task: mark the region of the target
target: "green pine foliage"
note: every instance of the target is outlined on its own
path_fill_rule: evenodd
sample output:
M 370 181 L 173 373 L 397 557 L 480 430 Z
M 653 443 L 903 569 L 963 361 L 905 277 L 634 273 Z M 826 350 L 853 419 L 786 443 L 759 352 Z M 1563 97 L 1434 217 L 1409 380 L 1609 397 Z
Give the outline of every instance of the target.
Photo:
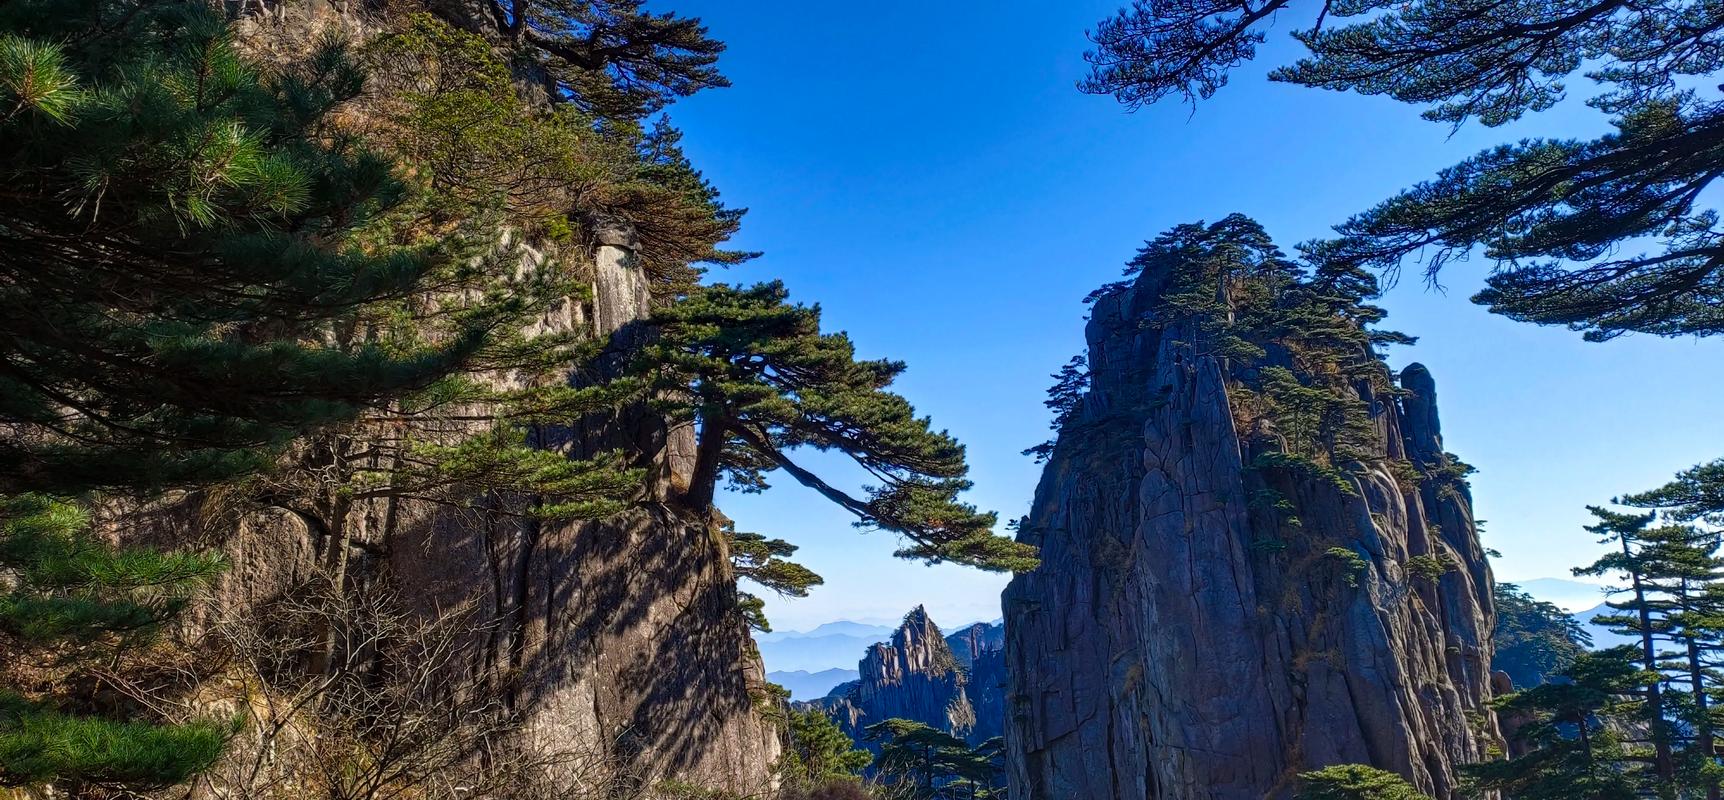
M 1516 688 L 1530 688 L 1545 683 L 1590 649 L 1592 644 L 1590 635 L 1578 621 L 1553 604 L 1537 600 L 1513 584 L 1499 583 L 1494 586 L 1493 603 L 1496 614 L 1496 624 L 1492 635 L 1493 649 L 1492 669 L 1507 672 Z
M 1340 574 L 1341 579 L 1348 587 L 1358 588 L 1361 576 L 1370 569 L 1371 563 L 1356 550 L 1346 547 L 1336 546 L 1327 549 L 1324 553 L 1325 560 L 1333 565 Z
M 1343 764 L 1298 774 L 1299 788 L 1295 795 L 1296 800 L 1429 800 L 1428 796 L 1419 792 L 1399 775 L 1360 764 Z
M 789 790 L 812 790 L 837 782 L 859 782 L 861 772 L 873 762 L 873 755 L 868 751 L 859 747 L 828 715 L 819 709 L 792 710 L 789 717 L 786 737 L 787 747 L 775 768 Z
M 1672 481 L 1656 489 L 1627 496 L 1621 499 L 1624 504 L 1638 507 L 1659 509 L 1681 521 L 1690 522 L 1697 521 L 1716 526 L 1724 523 L 1724 459 L 1696 466 L 1678 473 Z
M 221 573 L 226 565 L 219 557 L 203 553 L 165 552 L 147 548 L 117 548 L 97 540 L 89 532 L 90 521 L 78 506 L 35 495 L 24 495 L 0 500 L 0 566 L 9 572 L 10 591 L 0 598 L 0 632 L 22 645 L 51 647 L 61 643 L 86 644 L 148 636 L 182 609 L 187 596 Z
M 87 786 L 124 786 L 137 790 L 158 789 L 180 784 L 215 764 L 234 732 L 233 726 L 207 721 L 162 725 L 65 714 L 10 694 L 0 694 L 0 786 L 38 785 L 52 781 L 75 790 Z
M 724 207 L 717 192 L 686 159 L 679 146 L 681 134 L 663 117 L 650 124 L 584 110 L 579 102 L 547 105 L 522 102 L 509 65 L 481 36 L 455 29 L 425 14 L 415 14 L 396 29 L 367 42 L 363 54 L 376 95 L 368 100 L 367 113 L 379 119 L 372 137 L 388 139 L 394 151 L 426 185 L 421 213 L 433 217 L 468 214 L 474 205 L 498 205 L 507 210 L 510 225 L 557 242 L 581 239 L 583 228 L 604 217 L 629 221 L 639 241 L 638 258 L 660 296 L 691 285 L 700 273 L 691 264 L 737 264 L 755 255 L 719 247 L 738 229 L 743 211 Z
M 1081 404 L 1090 387 L 1091 379 L 1086 356 L 1081 354 L 1074 357 L 1052 376 L 1056 382 L 1049 388 L 1044 405 L 1054 414 L 1049 426 L 1056 436 L 1069 426 L 1075 425 L 1081 409 Z M 1032 456 L 1038 464 L 1044 462 L 1053 454 L 1057 439 L 1051 439 L 1022 451 L 1024 455 Z
M 709 505 L 720 480 L 741 491 L 764 491 L 769 471 L 780 470 L 856 516 L 858 527 L 891 531 L 907 540 L 897 555 L 932 562 L 954 562 L 992 570 L 1025 570 L 1034 566 L 1034 550 L 993 533 L 995 517 L 957 499 L 969 486 L 963 446 L 916 414 L 909 402 L 887 389 L 905 367 L 900 361 L 859 361 L 848 336 L 821 332 L 819 308 L 791 304 L 783 285 L 770 283 L 747 287 L 718 284 L 696 288 L 655 315 L 659 336 L 644 352 L 637 371 L 666 399 L 664 405 L 673 415 L 698 423 L 699 443 L 688 503 L 697 510 Z M 802 447 L 843 454 L 878 482 L 859 493 L 833 484 L 793 460 L 790 451 Z
M 1004 797 L 1004 784 L 1000 760 L 1004 743 L 996 738 L 973 749 L 963 740 L 919 722 L 894 717 L 864 728 L 866 740 L 879 743 L 880 750 L 873 767 L 875 777 L 892 800 L 977 800 Z
M 1471 119 L 1495 127 L 1552 108 L 1580 75 L 1598 90 L 1587 102 L 1610 117 L 1616 131 L 1591 139 L 1528 139 L 1483 151 L 1340 225 L 1338 238 L 1311 248 L 1317 261 L 1395 272 L 1407 258 L 1419 258 L 1431 280 L 1456 260 L 1478 252 L 1497 267 L 1474 301 L 1510 318 L 1574 329 L 1597 342 L 1635 331 L 1665 336 L 1712 335 L 1724 329 L 1724 235 L 1706 198 L 1718 173 L 1724 106 L 1692 86 L 1712 83 L 1723 67 L 1724 9 L 1694 0 L 1643 8 L 1606 0 L 1535 4 L 1466 0 L 1371 1 L 1345 4 L 1306 4 L 1313 27 L 1293 34 L 1309 54 L 1271 73 L 1275 81 L 1382 96 L 1425 107 L 1425 118 L 1457 126 Z M 1112 94 L 1133 108 L 1171 96 L 1206 99 L 1225 85 L 1230 70 L 1255 56 L 1271 22 L 1297 11 L 1293 0 L 1237 4 L 1200 0 L 1136 1 L 1096 28 L 1087 91 Z
M 188 597 L 224 570 L 224 560 L 209 554 L 114 547 L 91 536 L 87 515 L 78 507 L 32 494 L 0 500 L 0 621 L 0 679 L 42 687 L 29 696 L 0 689 L 0 787 L 51 783 L 73 790 L 81 786 L 121 784 L 135 788 L 165 787 L 182 781 L 214 764 L 234 730 L 231 724 L 206 720 L 173 724 L 79 712 L 79 698 L 62 690 L 87 666 L 111 664 L 126 651 L 148 644 L 183 608 Z
M 489 4 L 490 18 L 496 31 L 542 71 L 548 92 L 564 95 L 583 110 L 610 118 L 638 118 L 659 110 L 672 101 L 704 89 L 730 85 L 715 66 L 724 44 L 711 39 L 698 19 L 679 17 L 672 12 L 652 13 L 642 8 L 644 0 L 495 0 Z
M 1493 704 L 1500 715 L 1524 719 L 1514 737 L 1528 748 L 1524 755 L 1472 765 L 1464 771 L 1470 789 L 1532 800 L 1620 800 L 1675 790 L 1667 779 L 1661 782 L 1636 743 L 1625 741 L 1634 729 L 1632 720 L 1644 720 L 1644 692 L 1656 683 L 1656 677 L 1636 664 L 1638 653 L 1631 645 L 1577 656 L 1554 680 L 1498 698 Z
M 303 430 L 355 418 L 379 398 L 422 387 L 480 346 L 489 320 L 481 314 L 439 341 L 394 350 L 373 344 L 331 345 L 330 328 L 369 304 L 396 298 L 422 284 L 448 253 L 435 248 L 346 246 L 356 231 L 397 206 L 403 194 L 388 162 L 331 128 L 331 113 L 361 92 L 363 78 L 339 45 L 329 42 L 302 63 L 265 71 L 241 59 L 223 23 L 201 3 L 88 2 L 10 4 L 0 16 L 1 137 L 12 144 L 0 158 L 0 175 L 13 188 L 0 208 L 0 300 L 11 310 L 0 323 L 7 343 L 0 387 L 0 459 L 15 466 L 0 476 L 0 492 L 173 485 L 221 479 L 261 468 Z
M 1445 574 L 1455 571 L 1458 567 L 1453 558 L 1445 554 L 1427 554 L 1409 557 L 1403 564 L 1403 568 L 1411 578 L 1431 582 L 1436 582 Z
M 810 569 L 787 559 L 799 548 L 783 540 L 766 538 L 763 534 L 735 531 L 734 524 L 726 523 L 723 529 L 728 538 L 732 568 L 737 578 L 751 582 L 785 597 L 806 597 L 812 588 L 825 581 Z M 752 629 L 769 633 L 772 629 L 764 614 L 764 601 L 755 595 L 739 591 L 739 603 L 745 619 Z

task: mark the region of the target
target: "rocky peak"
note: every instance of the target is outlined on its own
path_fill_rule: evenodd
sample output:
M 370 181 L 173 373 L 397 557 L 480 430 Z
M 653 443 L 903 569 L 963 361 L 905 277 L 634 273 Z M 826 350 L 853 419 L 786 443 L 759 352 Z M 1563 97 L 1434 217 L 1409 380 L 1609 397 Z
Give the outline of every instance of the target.
M 957 631 L 947 636 L 946 641 L 960 669 L 970 671 L 975 660 L 992 651 L 1001 651 L 1004 646 L 1004 625 L 999 623 L 991 624 L 978 622 Z
M 1434 797 L 1456 796 L 1455 766 L 1479 759 L 1500 740 L 1490 707 L 1491 576 L 1475 531 L 1462 464 L 1443 452 L 1431 373 L 1415 364 L 1394 377 L 1374 352 L 1368 274 L 1308 271 L 1284 258 L 1251 221 L 1235 216 L 1213 226 L 1181 226 L 1153 243 L 1136 260 L 1137 279 L 1098 291 L 1088 329 L 1089 386 L 1062 413 L 1062 428 L 1020 536 L 1041 546 L 1041 568 L 1016 578 L 1005 592 L 1008 750 L 1014 800 L 1091 800 L 1289 797 L 1298 771 L 1361 762 L 1399 773 Z
M 872 680 L 882 685 L 897 685 L 908 679 L 910 675 L 939 676 L 954 672 L 957 666 L 952 651 L 939 627 L 930 619 L 924 607 L 919 605 L 908 614 L 893 635 L 890 644 L 882 643 L 874 645 L 858 666 L 862 681 Z
M 989 697 L 973 696 L 970 667 L 990 652 L 1003 668 L 998 647 L 987 649 L 987 641 L 1004 639 L 998 626 L 975 625 L 947 638 L 922 606 L 915 607 L 904 618 L 889 640 L 870 646 L 858 664 L 859 679 L 835 688 L 828 697 L 806 704 L 829 712 L 852 738 L 863 742 L 866 726 L 891 718 L 911 719 L 975 742 L 1000 735 L 1004 721 L 996 710 L 1002 703 L 1000 671 L 991 667 L 986 681 L 974 686 Z M 979 719 L 977 707 L 990 710 Z

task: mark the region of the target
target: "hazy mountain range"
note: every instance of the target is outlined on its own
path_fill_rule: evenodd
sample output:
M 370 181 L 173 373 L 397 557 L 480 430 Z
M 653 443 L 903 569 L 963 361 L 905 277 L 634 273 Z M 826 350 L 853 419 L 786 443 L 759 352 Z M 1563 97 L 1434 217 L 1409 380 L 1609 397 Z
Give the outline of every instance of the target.
M 805 631 L 779 631 L 754 635 L 771 681 L 789 689 L 794 700 L 809 700 L 823 697 L 840 684 L 857 679 L 856 665 L 871 645 L 889 639 L 896 626 L 869 621 L 835 620 Z M 1592 636 L 1594 649 L 1633 642 L 1628 638 L 1591 623 L 1592 617 L 1610 611 L 1604 606 L 1605 586 L 1562 578 L 1538 578 L 1513 583 L 1532 596 L 1563 608 L 1585 627 Z
M 889 639 L 897 625 L 837 619 L 806 631 L 776 631 L 769 633 L 757 633 L 754 637 L 768 671 L 767 679 L 791 690 L 794 701 L 823 698 L 834 686 L 859 678 L 856 666 L 872 645 Z M 949 632 L 969 627 L 964 625 L 951 628 Z
M 768 671 L 786 673 L 799 671 L 813 673 L 836 668 L 853 669 L 869 646 L 889 638 L 895 626 L 841 620 L 827 623 L 808 631 L 785 631 L 754 635 Z
M 819 699 L 829 694 L 835 686 L 855 680 L 859 678 L 859 672 L 854 669 L 834 668 L 813 672 L 803 670 L 768 672 L 767 679 L 791 691 L 791 699 L 798 701 Z

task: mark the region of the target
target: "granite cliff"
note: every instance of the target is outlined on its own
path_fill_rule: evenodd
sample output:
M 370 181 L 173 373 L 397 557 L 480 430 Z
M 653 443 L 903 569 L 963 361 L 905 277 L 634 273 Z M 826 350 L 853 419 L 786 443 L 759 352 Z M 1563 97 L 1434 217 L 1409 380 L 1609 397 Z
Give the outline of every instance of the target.
M 357 615 L 374 611 L 391 625 L 436 636 L 435 653 L 415 653 L 405 669 L 424 672 L 408 690 L 414 709 L 487 718 L 483 748 L 509 744 L 515 763 L 536 771 L 534 790 L 562 796 L 642 797 L 673 784 L 746 794 L 768 791 L 781 746 L 779 729 L 763 712 L 769 697 L 760 660 L 738 608 L 737 584 L 720 517 L 686 499 L 695 457 L 694 428 L 638 403 L 619 411 L 534 429 L 534 445 L 577 459 L 619 451 L 644 468 L 643 489 L 626 511 L 598 520 L 540 521 L 519 513 L 522 497 L 482 497 L 467 507 L 406 499 L 364 500 L 343 511 L 344 531 L 332 534 L 324 510 L 312 502 L 227 503 L 222 496 L 199 494 L 152 509 L 142 531 L 165 542 L 197 542 L 220 550 L 232 565 L 184 633 L 224 651 L 244 650 L 229 634 L 236 631 L 263 644 L 271 622 L 304 610 L 308 587 L 338 583 L 341 607 L 315 609 L 363 636 Z M 573 271 L 588 292 L 569 297 L 536 323 L 541 329 L 607 344 L 606 353 L 567 376 L 581 386 L 615 378 L 629 350 L 641 342 L 655 301 L 636 221 L 594 213 L 581 218 L 562 242 L 530 241 L 519 247 L 523 259 L 553 258 Z M 237 40 L 260 59 L 298 51 L 331 30 L 359 43 L 387 28 L 388 14 L 373 8 L 289 0 L 235 11 Z M 220 796 L 292 796 L 305 767 L 295 763 L 294 721 L 273 707 L 261 713 L 206 783 Z M 459 754 L 452 744 L 436 763 L 396 765 L 423 773 L 416 780 L 452 780 L 497 762 L 475 748 Z M 311 663 L 311 672 L 382 674 L 384 659 L 364 640 L 323 655 L 348 664 Z M 483 28 L 464 4 L 439 8 L 444 20 L 476 30 Z M 360 611 L 356 598 L 387 598 L 387 610 Z M 209 704 L 233 703 L 212 681 L 203 692 Z M 525 789 L 485 786 L 493 794 L 524 796 Z M 502 228 L 497 237 L 508 244 L 517 233 Z M 293 707 L 292 697 L 270 701 Z
M 1007 740 L 1015 800 L 1091 800 L 1288 797 L 1299 771 L 1340 763 L 1364 763 L 1399 773 L 1436 798 L 1456 797 L 1455 766 L 1480 759 L 1501 740 L 1490 709 L 1491 575 L 1476 534 L 1463 464 L 1443 450 L 1433 376 L 1415 363 L 1394 377 L 1375 352 L 1391 335 L 1366 332 L 1382 313 L 1362 302 L 1376 289 L 1369 276 L 1335 267 L 1313 269 L 1287 261 L 1254 223 L 1236 215 L 1213 226 L 1184 225 L 1148 245 L 1132 265 L 1133 278 L 1097 291 L 1087 330 L 1087 370 L 1069 369 L 1050 405 L 1061 413 L 1059 434 L 1019 538 L 1042 548 L 1041 568 L 1015 578 L 1006 591 Z
M 600 520 L 551 523 L 409 500 L 365 502 L 352 510 L 346 539 L 332 540 L 314 515 L 254 510 L 235 520 L 202 497 L 155 512 L 155 533 L 170 541 L 203 541 L 221 549 L 233 566 L 214 588 L 193 637 L 263 629 L 310 588 L 328 580 L 329 564 L 344 563 L 348 597 L 389 598 L 388 618 L 438 637 L 435 672 L 423 677 L 424 701 L 501 716 L 499 732 L 530 761 L 542 759 L 546 780 L 576 792 L 635 797 L 667 782 L 740 792 L 759 792 L 772 785 L 771 768 L 780 751 L 780 732 L 762 711 L 768 695 L 762 664 L 738 609 L 736 579 L 724 541 L 703 517 L 679 501 L 686 482 L 693 435 L 645 412 L 546 430 L 542 444 L 577 457 L 600 448 L 629 447 L 652 466 L 646 497 L 625 512 Z M 546 324 L 616 339 L 647 313 L 648 301 L 626 226 L 610 225 L 577 258 L 592 278 L 593 297 L 571 302 Z M 285 743 L 240 741 L 236 773 L 219 768 L 211 784 L 241 787 L 287 779 L 246 768 L 252 746 L 287 749 Z M 334 611 L 357 630 L 368 612 L 355 606 Z M 348 652 L 344 669 L 365 670 L 372 655 Z

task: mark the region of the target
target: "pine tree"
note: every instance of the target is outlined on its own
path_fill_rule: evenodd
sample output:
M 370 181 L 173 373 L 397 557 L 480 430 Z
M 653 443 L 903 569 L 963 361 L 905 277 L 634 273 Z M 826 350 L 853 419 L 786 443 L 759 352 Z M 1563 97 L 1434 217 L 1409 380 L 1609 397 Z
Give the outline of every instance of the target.
M 866 740 L 880 743 L 880 752 L 873 765 L 877 776 L 889 790 L 891 797 L 906 800 L 967 800 L 997 796 L 999 742 L 972 749 L 964 740 L 912 720 L 893 718 L 869 725 L 864 729 Z
M 481 347 L 495 316 L 475 312 L 440 340 L 394 350 L 363 342 L 337 343 L 330 334 L 357 310 L 409 294 L 460 254 L 436 247 L 361 248 L 351 237 L 403 197 L 388 163 L 330 127 L 329 113 L 361 91 L 362 75 L 338 44 L 329 42 L 304 62 L 265 72 L 246 63 L 203 3 L 78 2 L 9 4 L 0 17 L 1 176 L 12 189 L 0 204 L 0 301 L 10 310 L 0 322 L 0 422 L 0 459 L 13 466 L 0 475 L 0 492 L 190 484 L 258 470 L 304 430 L 354 418 L 383 398 L 423 387 Z
M 1625 800 L 1647 793 L 1667 794 L 1675 788 L 1624 747 L 1619 735 L 1644 718 L 1640 699 L 1660 679 L 1635 663 L 1643 654 L 1634 646 L 1624 646 L 1578 656 L 1555 680 L 1498 698 L 1493 704 L 1500 714 L 1527 718 L 1514 735 L 1529 749 L 1523 756 L 1474 764 L 1464 769 L 1466 782 L 1473 791 L 1496 792 L 1528 800 Z
M 856 781 L 861 773 L 873 760 L 872 753 L 858 747 L 828 715 L 818 709 L 791 710 L 787 730 L 787 748 L 776 769 L 789 787 L 813 789 L 835 781 Z
M 1428 796 L 1419 792 L 1399 775 L 1360 764 L 1343 764 L 1299 774 L 1299 789 L 1295 796 L 1296 800 L 1428 800 Z
M 695 511 L 710 508 L 719 481 L 744 491 L 764 491 L 767 473 L 778 469 L 858 517 L 857 526 L 892 531 L 908 540 L 896 555 L 934 562 L 948 561 L 996 570 L 1023 570 L 1034 566 L 1033 549 L 993 534 L 994 517 L 958 500 L 969 486 L 963 448 L 947 433 L 933 431 L 904 398 L 886 390 L 905 365 L 890 360 L 858 361 L 846 335 L 821 333 L 819 308 L 789 304 L 783 285 L 772 283 L 743 288 L 719 284 L 696 288 L 655 315 L 658 337 L 643 352 L 638 371 L 665 399 L 668 411 L 698 424 L 699 440 L 687 502 Z M 861 497 L 835 485 L 794 461 L 789 452 L 798 446 L 844 454 L 877 482 Z
M 189 595 L 223 570 L 221 558 L 199 553 L 168 553 L 146 548 L 115 548 L 90 535 L 88 517 L 76 506 L 31 494 L 0 501 L 0 595 L 0 682 L 20 689 L 0 688 L 0 788 L 52 783 L 74 794 L 87 787 L 123 785 L 136 790 L 175 785 L 213 765 L 234 729 L 222 720 L 167 721 L 135 718 L 123 713 L 92 714 L 74 687 L 90 666 L 107 667 L 150 642 L 183 608 Z
M 1681 524 L 1664 526 L 1670 533 L 1664 546 L 1675 586 L 1673 607 L 1667 614 L 1671 640 L 1679 647 L 1667 668 L 1685 678 L 1686 687 L 1677 716 L 1694 733 L 1682 763 L 1685 783 L 1703 788 L 1710 799 L 1719 796 L 1724 764 L 1720 762 L 1716 734 L 1724 720 L 1715 701 L 1719 680 L 1720 653 L 1724 651 L 1724 563 L 1718 556 L 1718 511 L 1720 461 L 1687 469 L 1664 487 L 1622 498 L 1624 504 L 1652 509 L 1677 523 L 1700 523 L 1710 527 Z
M 1056 381 L 1048 390 L 1044 406 L 1054 413 L 1049 426 L 1057 435 L 1077 418 L 1083 398 L 1087 394 L 1091 381 L 1086 355 L 1076 355 L 1056 373 L 1051 376 Z M 1022 451 L 1024 455 L 1033 456 L 1037 463 L 1045 462 L 1052 454 L 1057 440 L 1051 439 Z
M 1724 524 L 1724 459 L 1696 466 L 1677 474 L 1674 480 L 1657 489 L 1627 496 L 1621 499 L 1624 504 L 1637 507 L 1661 509 L 1678 520 L 1690 522 L 1699 521 L 1714 525 Z
M 1670 634 L 1670 622 L 1666 614 L 1673 606 L 1666 587 L 1658 580 L 1663 574 L 1660 545 L 1667 537 L 1666 532 L 1650 527 L 1656 514 L 1624 514 L 1593 506 L 1587 508 L 1599 521 L 1585 529 L 1599 536 L 1601 543 L 1616 546 L 1617 551 L 1602 557 L 1589 566 L 1573 569 L 1576 575 L 1623 575 L 1628 581 L 1625 600 L 1608 602 L 1609 608 L 1621 613 L 1598 616 L 1593 621 L 1610 627 L 1613 631 L 1638 638 L 1640 643 L 1637 653 L 1641 672 L 1655 677 L 1644 688 L 1642 721 L 1648 730 L 1653 751 L 1654 770 L 1662 786 L 1673 791 L 1675 777 L 1672 732 L 1664 700 L 1664 676 L 1660 669 L 1662 661 L 1660 645 Z
M 952 800 L 998 800 L 1007 797 L 1006 761 L 1007 757 L 1004 737 L 993 737 L 975 746 L 966 757 L 960 760 L 956 773 L 958 777 L 942 788 Z
M 768 538 L 761 534 L 735 531 L 734 524 L 726 522 L 723 528 L 729 539 L 732 567 L 737 577 L 763 587 L 784 597 L 806 597 L 811 588 L 824 582 L 820 576 L 804 566 L 788 560 L 799 548 L 783 540 Z M 764 614 L 764 602 L 757 596 L 739 590 L 739 604 L 750 627 L 761 632 L 771 632 L 771 627 Z
M 1499 583 L 1494 586 L 1493 603 L 1496 614 L 1496 624 L 1492 635 L 1493 649 L 1492 669 L 1507 672 L 1515 686 L 1523 689 L 1543 684 L 1592 646 L 1591 636 L 1580 623 L 1554 604 L 1537 600 L 1513 584 Z
M 1665 598 L 1662 620 L 1673 650 L 1661 653 L 1660 671 L 1673 678 L 1666 690 L 1666 704 L 1678 742 L 1678 785 L 1685 787 L 1704 787 L 1710 795 L 1717 793 L 1714 734 L 1718 721 L 1710 699 L 1712 678 L 1709 664 L 1715 652 L 1723 646 L 1718 637 L 1720 577 L 1724 577 L 1724 560 L 1718 557 L 1718 534 L 1685 525 L 1662 525 L 1648 532 L 1651 541 L 1646 549 L 1651 567 L 1648 582 Z
M 757 254 L 723 249 L 720 245 L 738 230 L 744 210 L 724 207 L 717 191 L 693 166 L 680 149 L 681 134 L 662 116 L 649 124 L 567 102 L 546 104 L 522 100 L 509 64 L 486 39 L 420 13 L 365 45 L 364 56 L 374 94 L 367 100 L 370 115 L 383 111 L 383 131 L 373 130 L 430 185 L 423 206 L 458 215 L 475 204 L 499 204 L 522 232 L 555 241 L 569 241 L 599 220 L 625 220 L 638 238 L 637 263 L 651 280 L 654 296 L 667 297 L 690 286 L 699 276 L 698 264 L 738 264 Z
M 656 112 L 672 101 L 704 89 L 730 85 L 714 66 L 724 46 L 711 38 L 699 19 L 678 17 L 672 11 L 656 14 L 643 10 L 643 0 L 490 0 L 488 10 L 496 32 L 533 57 L 545 74 L 553 94 L 564 96 L 581 108 L 606 117 L 637 118 Z

